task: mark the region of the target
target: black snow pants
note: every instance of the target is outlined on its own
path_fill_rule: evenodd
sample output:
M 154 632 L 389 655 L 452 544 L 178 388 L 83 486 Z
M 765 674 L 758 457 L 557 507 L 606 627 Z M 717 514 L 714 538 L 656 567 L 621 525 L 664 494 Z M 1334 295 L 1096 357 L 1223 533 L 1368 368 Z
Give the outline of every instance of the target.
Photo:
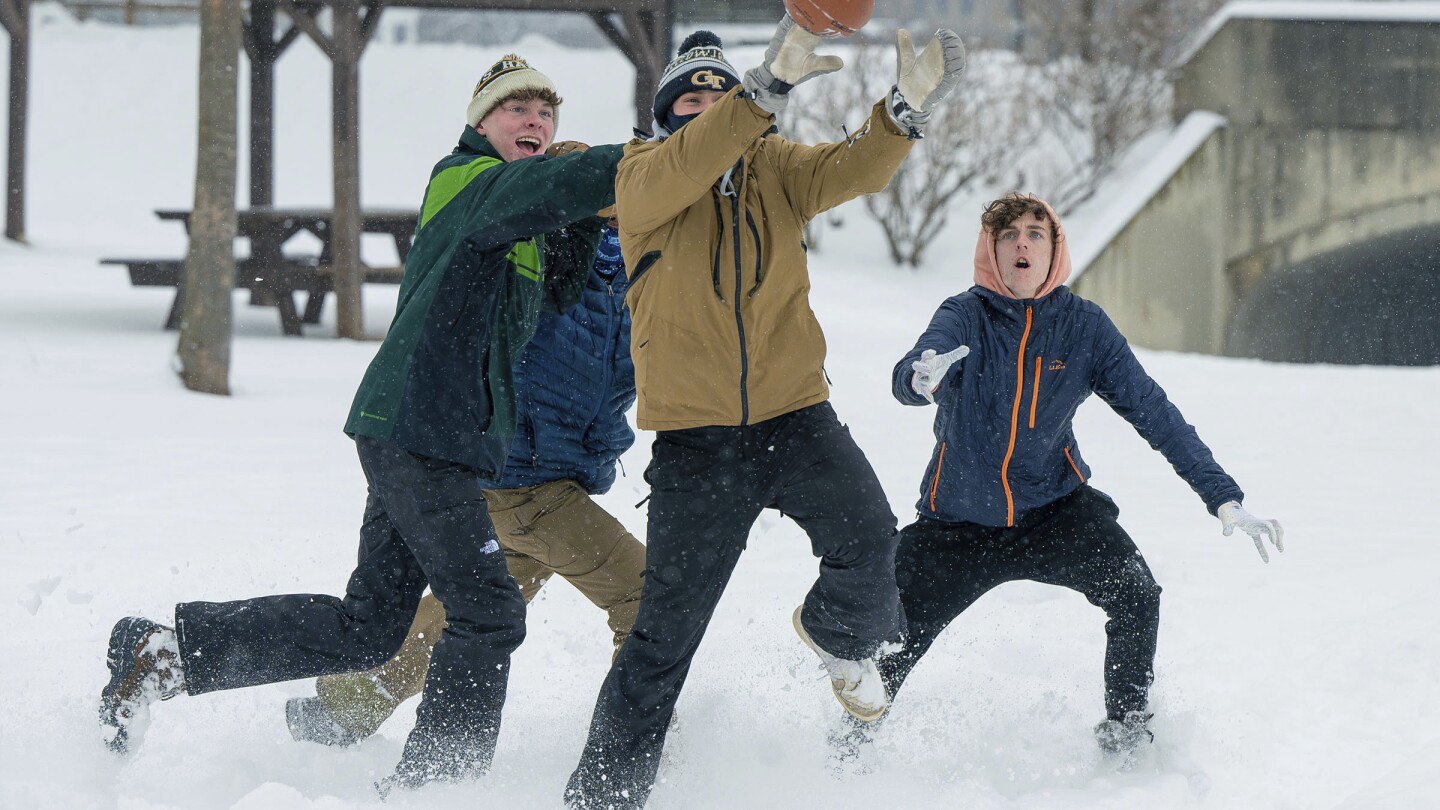
M 385 662 L 401 648 L 427 583 L 445 608 L 448 625 L 435 648 L 415 723 L 396 773 L 409 784 L 477 776 L 487 770 L 494 751 L 507 684 L 510 654 L 524 640 L 525 603 L 504 562 L 475 471 L 459 464 L 415 455 L 390 443 L 357 436 L 357 450 L 370 488 L 360 538 L 359 558 L 343 598 L 306 594 L 271 596 L 224 603 L 192 602 L 176 605 L 176 624 L 188 693 L 194 694 L 367 669 Z
M 1086 485 L 1048 505 L 1027 511 L 1014 527 L 992 527 L 969 523 L 949 523 L 922 518 L 900 531 L 896 576 L 910 629 L 902 651 L 877 663 L 892 698 L 910 672 L 945 627 L 985 593 L 1003 583 L 1026 579 L 1076 590 L 1107 613 L 1107 642 L 1104 667 L 1107 717 L 1120 720 L 1128 710 L 1144 711 L 1153 674 L 1161 591 L 1136 546 L 1116 520 L 1118 509 L 1110 497 Z
M 646 575 L 637 620 L 601 688 L 584 752 L 567 788 L 567 805 L 588 808 L 638 808 L 645 804 L 656 777 L 667 728 L 692 659 L 756 519 L 765 508 L 774 508 L 796 521 L 809 536 L 814 554 L 820 558 L 820 573 L 803 604 L 802 623 L 815 642 L 836 656 L 853 659 L 871 656 L 882 642 L 899 639 L 904 625 L 894 578 L 896 521 L 873 469 L 827 402 L 753 425 L 659 432 L 646 476 L 652 487 L 648 525 Z

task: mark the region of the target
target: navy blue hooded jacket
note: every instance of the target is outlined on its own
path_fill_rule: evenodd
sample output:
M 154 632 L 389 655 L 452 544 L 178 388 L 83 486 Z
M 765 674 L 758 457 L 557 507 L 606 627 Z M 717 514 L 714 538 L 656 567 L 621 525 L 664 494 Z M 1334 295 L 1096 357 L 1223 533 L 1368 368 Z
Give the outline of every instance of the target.
M 1137 360 L 1123 335 L 1099 306 L 1070 292 L 1063 284 L 1071 264 L 1062 229 L 1047 279 L 1035 298 L 1019 299 L 1003 293 L 991 236 L 982 230 L 976 256 L 976 286 L 943 302 L 925 332 L 892 371 L 894 397 L 906 405 L 928 404 L 911 386 L 912 364 L 927 348 L 942 354 L 965 344 L 971 353 L 949 369 L 934 395 L 938 407 L 933 428 L 937 441 L 921 485 L 918 513 L 937 520 L 999 526 L 1014 525 L 1025 511 L 1053 502 L 1080 486 L 1091 476 L 1073 435 L 1072 420 L 1079 406 L 1092 392 L 1100 396 L 1163 456 L 1201 498 L 1212 515 L 1225 501 L 1243 501 L 1243 492 Z
M 1119 331 L 1100 307 L 1061 287 L 1040 299 L 1017 300 L 977 286 L 944 302 L 919 340 L 893 370 L 893 388 L 896 398 L 909 406 L 928 403 L 911 389 L 912 364 L 926 348 L 943 353 L 965 344 L 972 352 L 951 368 L 934 395 L 938 406 L 934 427 L 937 442 L 921 486 L 920 514 L 940 521 L 1012 526 L 1025 511 L 1053 502 L 1083 484 L 1091 475 L 1075 440 L 1071 422 L 1079 406 L 1092 392 L 1099 395 L 1166 459 L 1214 513 L 1223 502 L 1243 500 L 1243 492 L 1221 467 L 1159 385 L 1145 371 Z
M 580 301 L 562 314 L 542 313 L 535 334 L 513 369 L 518 405 L 517 431 L 498 488 L 515 488 L 564 479 L 574 479 L 591 495 L 606 492 L 615 480 L 617 459 L 634 444 L 635 435 L 625 416 L 637 397 L 629 343 L 630 315 L 624 299 L 628 283 L 615 232 L 607 227 L 601 235 L 599 251 Z

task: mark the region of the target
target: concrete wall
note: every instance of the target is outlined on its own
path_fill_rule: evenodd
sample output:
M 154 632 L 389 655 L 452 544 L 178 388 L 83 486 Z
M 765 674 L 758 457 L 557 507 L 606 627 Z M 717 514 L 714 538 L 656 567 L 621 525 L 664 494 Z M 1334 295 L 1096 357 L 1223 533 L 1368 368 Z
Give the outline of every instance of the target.
M 1219 129 L 1184 163 L 1170 181 L 1086 268 L 1073 285 L 1077 293 L 1102 305 L 1131 341 L 1148 348 L 1221 354 L 1233 297 L 1223 270 L 1223 218 L 1217 215 L 1224 205 L 1223 140 L 1225 129 Z
M 1242 295 L 1263 274 L 1360 241 L 1439 221 L 1435 216 L 1440 183 L 1440 24 L 1236 19 L 1231 21 L 1177 73 L 1176 116 L 1200 109 L 1221 113 L 1229 123 L 1225 146 L 1227 263 Z
M 1419 285 L 1403 272 L 1387 283 L 1372 263 L 1381 253 L 1436 255 L 1418 249 L 1428 228 L 1440 232 L 1440 22 L 1306 21 L 1232 18 L 1176 72 L 1175 120 L 1200 109 L 1221 114 L 1227 121 L 1077 279 L 1076 290 L 1102 304 L 1136 344 L 1162 349 L 1251 355 L 1291 334 L 1293 345 L 1268 349 L 1273 359 L 1417 363 L 1436 355 L 1431 343 L 1413 346 L 1377 327 L 1367 336 L 1365 353 L 1342 358 L 1317 354 L 1316 339 L 1342 311 L 1349 322 L 1433 324 L 1424 314 L 1440 309 L 1435 285 Z M 1331 294 L 1355 302 L 1361 297 L 1345 285 L 1347 273 L 1378 288 L 1374 303 L 1358 313 L 1327 306 Z M 1329 291 L 1304 308 L 1295 303 L 1323 288 Z M 1296 320 L 1279 330 L 1263 323 L 1264 318 Z

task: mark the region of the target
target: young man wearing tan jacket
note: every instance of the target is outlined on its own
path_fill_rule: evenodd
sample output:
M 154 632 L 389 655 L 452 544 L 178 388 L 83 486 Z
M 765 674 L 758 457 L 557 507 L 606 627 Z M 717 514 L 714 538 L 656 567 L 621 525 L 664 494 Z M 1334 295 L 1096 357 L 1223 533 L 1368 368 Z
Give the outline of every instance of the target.
M 792 86 L 842 67 L 839 58 L 814 54 L 819 38 L 795 26 L 788 16 L 780 22 L 762 63 L 740 80 L 713 34 L 703 31 L 686 39 L 662 78 L 654 106 L 656 138 L 629 143 L 616 173 L 622 248 L 631 271 L 632 352 L 636 371 L 639 427 L 658 431 L 646 477 L 652 487 L 647 536 L 647 578 L 635 626 L 601 689 L 584 753 L 565 794 L 571 807 L 642 807 L 655 780 L 667 727 L 698 644 L 757 518 L 764 509 L 774 508 L 801 524 L 821 561 L 819 577 L 793 618 L 797 631 L 825 662 L 837 699 L 857 718 L 874 718 L 887 702 L 872 658 L 882 643 L 900 638 L 904 625 L 893 572 L 896 520 L 872 468 L 828 403 L 824 338 L 809 304 L 804 223 L 825 210 L 885 186 L 924 128 L 932 109 L 957 83 L 964 64 L 964 49 L 955 33 L 942 30 L 918 57 L 902 31 L 898 83 L 853 136 L 840 143 L 805 147 L 772 134 Z

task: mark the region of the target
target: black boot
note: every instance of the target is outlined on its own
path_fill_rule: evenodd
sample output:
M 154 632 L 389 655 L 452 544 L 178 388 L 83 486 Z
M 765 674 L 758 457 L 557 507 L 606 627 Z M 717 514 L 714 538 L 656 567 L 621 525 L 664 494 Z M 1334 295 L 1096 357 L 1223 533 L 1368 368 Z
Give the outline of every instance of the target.
M 1098 743 L 1102 751 L 1109 755 L 1128 758 L 1133 757 L 1137 750 L 1152 743 L 1155 737 L 1148 727 L 1148 723 L 1154 714 L 1138 711 L 1129 711 L 1120 719 L 1110 718 L 1097 725 L 1094 731 Z
M 149 705 L 155 701 L 169 699 L 185 690 L 177 640 L 173 629 L 139 617 L 128 617 L 117 622 L 112 631 L 107 652 L 107 663 L 112 677 L 101 693 L 99 718 L 106 747 L 118 754 L 126 754 L 139 743 L 149 719 Z

